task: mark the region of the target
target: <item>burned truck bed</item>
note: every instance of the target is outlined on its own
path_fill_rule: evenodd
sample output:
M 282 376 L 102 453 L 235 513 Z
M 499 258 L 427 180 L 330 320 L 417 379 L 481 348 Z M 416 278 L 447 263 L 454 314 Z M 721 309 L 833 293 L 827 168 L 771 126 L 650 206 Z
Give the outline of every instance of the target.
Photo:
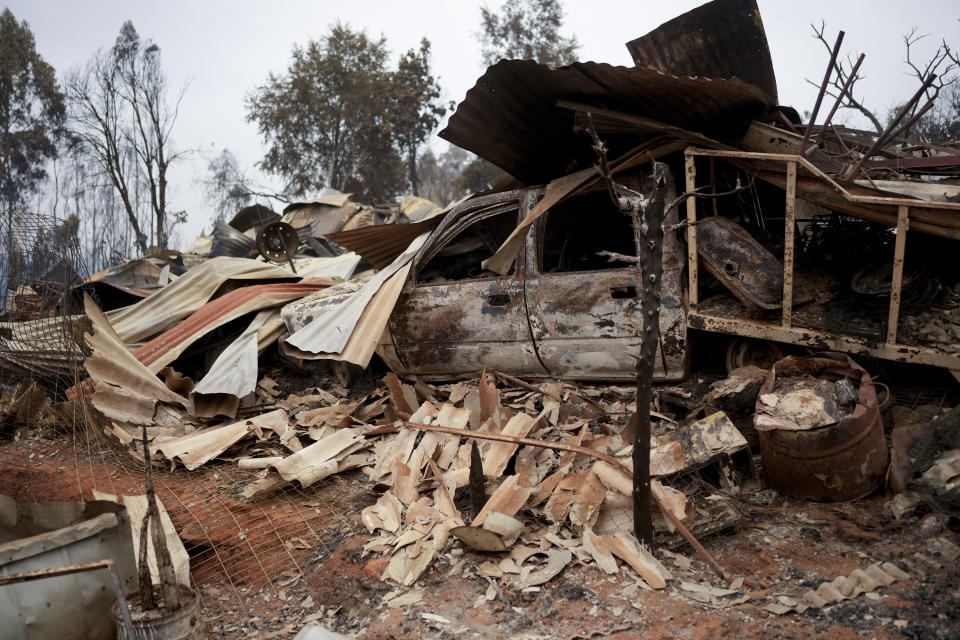
M 750 225 L 772 245 L 778 244 L 783 260 L 759 246 L 749 233 L 707 233 L 708 240 L 723 240 L 723 248 L 698 244 L 698 227 L 712 228 L 710 216 L 724 213 L 691 199 L 687 203 L 688 324 L 690 328 L 819 349 L 870 355 L 888 360 L 938 366 L 960 376 L 960 353 L 956 331 L 957 290 L 960 274 L 950 256 L 960 222 L 960 203 L 946 201 L 952 185 L 942 185 L 940 199 L 921 199 L 907 194 L 914 182 L 884 183 L 885 188 L 899 188 L 907 193 L 886 192 L 835 180 L 800 155 L 757 152 L 735 152 L 689 147 L 685 152 L 687 190 L 698 187 L 696 159 L 701 158 L 715 171 L 714 161 L 729 161 L 744 175 L 759 178 L 774 186 L 774 193 L 766 203 L 768 216 L 757 215 Z M 700 301 L 701 265 L 725 286 Z M 761 231 L 760 226 L 781 221 L 781 234 Z M 772 199 L 777 192 L 783 193 L 782 218 Z M 836 221 L 847 221 L 845 228 Z

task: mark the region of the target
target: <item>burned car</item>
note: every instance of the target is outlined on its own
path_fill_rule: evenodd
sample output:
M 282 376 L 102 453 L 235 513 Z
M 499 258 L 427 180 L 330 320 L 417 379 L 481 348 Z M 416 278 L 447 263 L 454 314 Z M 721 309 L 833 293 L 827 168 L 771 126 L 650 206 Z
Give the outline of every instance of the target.
M 391 316 L 378 352 L 395 373 L 431 379 L 452 378 L 477 372 L 484 366 L 512 375 L 528 377 L 557 377 L 587 380 L 630 380 L 635 376 L 643 314 L 638 301 L 642 278 L 637 264 L 608 259 L 604 251 L 631 257 L 638 255 L 630 218 L 618 211 L 600 186 L 557 203 L 533 224 L 509 273 L 502 276 L 484 269 L 483 262 L 492 256 L 543 195 L 544 187 L 527 188 L 473 198 L 451 209 L 415 256 L 409 276 Z M 679 380 L 687 374 L 686 322 L 681 279 L 684 259 L 674 234 L 667 234 L 663 255 L 663 293 L 660 315 L 660 343 L 655 364 L 655 380 Z M 644 187 L 640 173 L 631 176 L 636 187 Z M 676 219 L 676 211 L 670 211 L 668 221 Z

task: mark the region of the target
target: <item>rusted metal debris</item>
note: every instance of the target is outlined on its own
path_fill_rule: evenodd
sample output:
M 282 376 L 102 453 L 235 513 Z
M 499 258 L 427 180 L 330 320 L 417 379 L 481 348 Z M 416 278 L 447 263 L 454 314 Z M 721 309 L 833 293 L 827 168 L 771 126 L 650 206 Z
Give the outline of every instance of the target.
M 883 480 L 886 474 L 889 456 L 883 430 L 875 385 L 867 372 L 847 357 L 821 357 L 812 358 L 788 358 L 775 364 L 758 394 L 756 422 L 765 476 L 770 486 L 788 495 L 824 501 L 841 501 L 857 499 L 872 492 Z M 837 392 L 824 392 L 825 386 L 839 389 L 844 382 L 858 387 L 856 399 L 844 408 L 836 398 Z
M 661 25 L 646 35 L 627 43 L 626 46 L 637 66 L 647 67 L 678 76 L 704 76 L 714 78 L 739 78 L 764 90 L 775 105 L 778 97 L 776 80 L 769 48 L 756 0 L 720 0 L 706 3 Z
M 780 107 L 762 23 L 754 0 L 715 0 L 628 44 L 638 66 L 628 68 L 583 61 L 556 70 L 528 61 L 500 61 L 480 78 L 441 134 L 512 174 L 492 189 L 442 208 L 416 197 L 390 207 L 366 207 L 337 192 L 287 207 L 282 217 L 262 207 L 243 210 L 194 244 L 205 255 L 151 255 L 100 273 L 76 290 L 110 291 L 111 303 L 134 303 L 101 314 L 91 299 L 75 321 L 91 354 L 68 353 L 47 333 L 41 346 L 7 359 L 22 370 L 61 369 L 85 355 L 90 379 L 72 389 L 72 399 L 88 393 L 114 435 L 138 458 L 161 458 L 190 470 L 224 459 L 251 473 L 241 498 L 255 503 L 292 484 L 305 488 L 338 473 L 361 469 L 380 496 L 360 517 L 373 536 L 363 551 L 387 557 L 382 579 L 409 587 L 456 544 L 500 556 L 473 568 L 489 582 L 488 599 L 535 588 L 558 577 L 575 558 L 608 573 L 635 572 L 650 588 L 663 589 L 675 579 L 629 530 L 652 547 L 688 543 L 721 579 L 726 574 L 699 540 L 740 521 L 732 497 L 761 482 L 749 447 L 758 443 L 766 486 L 788 495 L 817 500 L 852 500 L 875 490 L 887 472 L 887 454 L 874 380 L 848 357 L 784 358 L 796 345 L 943 367 L 960 376 L 960 270 L 947 258 L 960 234 L 960 190 L 926 176 L 958 174 L 960 147 L 903 138 L 930 105 L 920 105 L 921 89 L 880 136 L 831 124 L 840 100 L 817 126 L 823 89 L 806 124 L 791 107 Z M 918 468 L 914 448 L 956 414 L 937 406 L 923 427 L 894 432 L 896 498 L 888 506 L 900 518 L 929 498 L 956 500 L 960 464 L 953 440 L 938 440 Z M 741 339 L 727 349 L 729 376 L 673 411 L 651 382 L 678 382 L 690 374 L 689 328 Z M 289 397 L 258 371 L 260 354 L 275 344 L 286 363 L 306 368 L 312 360 L 331 360 L 339 382 Z M 896 573 L 882 566 L 767 605 L 773 614 L 846 598 Z M 391 371 L 382 385 L 357 398 L 348 387 L 377 351 Z M 36 384 L 8 392 L 10 424 L 35 414 Z M 5 310 L 46 314 L 41 288 L 18 287 Z M 632 498 L 648 485 L 653 499 L 652 532 L 636 526 Z M 280 267 L 248 258 L 259 234 L 280 223 L 287 232 L 263 252 Z M 587 391 L 567 381 L 638 382 L 625 398 L 614 384 Z M 35 325 L 2 322 L 0 347 L 15 349 L 9 338 Z M 608 147 L 613 161 L 599 164 L 584 130 Z M 662 210 L 664 219 L 623 216 L 645 206 Z M 189 558 L 173 560 L 177 580 L 189 582 Z M 454 500 L 460 487 L 470 493 L 470 513 L 462 514 Z M 704 496 L 713 473 L 723 490 Z M 839 39 L 828 67 L 829 78 L 841 49 Z

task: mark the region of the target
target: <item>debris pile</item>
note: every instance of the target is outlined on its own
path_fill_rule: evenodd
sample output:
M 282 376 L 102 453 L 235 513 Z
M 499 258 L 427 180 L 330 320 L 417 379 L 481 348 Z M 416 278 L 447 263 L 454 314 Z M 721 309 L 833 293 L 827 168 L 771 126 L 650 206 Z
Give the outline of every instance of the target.
M 299 518 L 296 495 L 348 481 L 363 485 L 363 497 L 333 548 L 362 525 L 369 535 L 357 542 L 389 609 L 415 606 L 429 571 L 483 580 L 475 606 L 504 604 L 554 588 L 575 571 L 596 569 L 634 594 L 647 589 L 715 608 L 756 605 L 766 613 L 810 615 L 901 582 L 912 585 L 927 567 L 945 572 L 960 555 L 950 536 L 960 504 L 960 355 L 957 318 L 960 268 L 952 256 L 960 225 L 960 190 L 941 178 L 959 175 L 960 146 L 905 137 L 925 107 L 919 90 L 882 133 L 858 131 L 830 122 L 843 96 L 820 126 L 815 120 L 840 47 L 839 39 L 810 122 L 777 102 L 777 86 L 756 4 L 750 0 L 715 0 L 628 44 L 635 68 L 583 61 L 555 69 L 529 60 L 502 60 L 485 71 L 440 135 L 510 173 L 490 190 L 442 207 L 414 196 L 391 206 L 365 206 L 336 191 L 273 212 L 260 204 L 245 208 L 184 251 L 155 251 L 82 278 L 68 246 L 61 256 L 44 253 L 40 227 L 17 239 L 3 263 L 33 270 L 1 274 L 0 363 L 0 386 L 0 427 L 15 438 L 72 408 L 75 434 L 101 435 L 151 475 L 155 462 L 174 478 L 204 477 L 195 500 L 216 499 L 232 521 L 210 536 L 198 517 L 177 532 L 174 502 L 160 510 L 150 539 L 145 497 L 94 492 L 94 497 L 124 505 L 143 577 L 158 581 L 155 544 L 166 540 L 177 584 L 192 586 L 185 531 L 224 567 L 248 550 L 277 597 L 307 574 L 290 549 L 313 551 L 300 534 L 285 540 L 264 508 L 289 497 L 285 519 Z M 748 576 L 728 574 L 701 542 L 762 513 L 772 519 L 816 503 L 831 504 L 824 520 L 795 516 L 807 547 L 820 547 L 824 523 L 835 525 L 837 539 L 874 542 L 887 532 L 918 527 L 917 550 L 894 544 L 773 593 Z M 639 543 L 641 479 L 634 480 L 633 459 L 648 447 L 656 549 Z M 237 515 L 247 509 L 287 557 L 275 566 L 261 561 Z M 884 514 L 860 518 L 842 510 L 870 495 Z M 692 568 L 690 548 L 722 582 L 718 587 Z M 243 478 L 226 489 L 219 476 L 226 468 Z M 430 624 L 449 624 L 442 615 L 421 613 Z M 771 535 L 762 543 L 780 553 Z
M 608 574 L 620 571 L 615 557 L 634 570 L 651 588 L 663 588 L 671 573 L 632 537 L 631 445 L 622 438 L 622 425 L 611 424 L 605 405 L 579 395 L 576 390 L 558 383 L 498 389 L 484 370 L 477 386 L 460 383 L 447 388 L 411 387 L 388 376 L 397 433 L 382 437 L 374 448 L 376 464 L 364 470 L 384 493 L 376 503 L 362 512 L 363 523 L 376 537 L 365 546 L 365 552 L 390 555 L 383 577 L 409 587 L 455 539 L 451 552 L 462 556 L 462 549 L 502 554 L 479 565 L 480 572 L 499 583 L 488 594 L 508 586 L 521 590 L 537 587 L 560 573 L 572 561 L 595 564 Z M 662 512 L 655 522 L 659 532 L 675 532 L 675 521 L 696 532 L 708 517 L 684 492 L 661 482 L 683 471 L 695 469 L 746 448 L 746 441 L 722 412 L 687 426 L 674 425 L 651 442 L 652 489 Z

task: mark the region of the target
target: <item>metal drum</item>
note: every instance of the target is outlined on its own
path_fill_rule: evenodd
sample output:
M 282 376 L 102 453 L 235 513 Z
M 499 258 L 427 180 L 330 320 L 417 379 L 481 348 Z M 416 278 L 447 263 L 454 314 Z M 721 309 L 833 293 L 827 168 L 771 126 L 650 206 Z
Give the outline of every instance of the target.
M 835 424 L 806 430 L 758 429 L 765 478 L 769 486 L 786 495 L 825 502 L 854 500 L 869 494 L 880 485 L 885 476 L 889 460 L 889 453 L 883 430 L 875 387 L 868 373 L 845 355 L 828 354 L 809 358 L 787 358 L 775 364 L 759 392 L 757 403 L 758 416 L 763 409 L 760 397 L 774 391 L 777 378 L 791 376 L 830 375 L 828 370 L 832 368 L 835 376 L 837 370 L 844 368 L 859 375 L 859 398 L 852 413 Z

